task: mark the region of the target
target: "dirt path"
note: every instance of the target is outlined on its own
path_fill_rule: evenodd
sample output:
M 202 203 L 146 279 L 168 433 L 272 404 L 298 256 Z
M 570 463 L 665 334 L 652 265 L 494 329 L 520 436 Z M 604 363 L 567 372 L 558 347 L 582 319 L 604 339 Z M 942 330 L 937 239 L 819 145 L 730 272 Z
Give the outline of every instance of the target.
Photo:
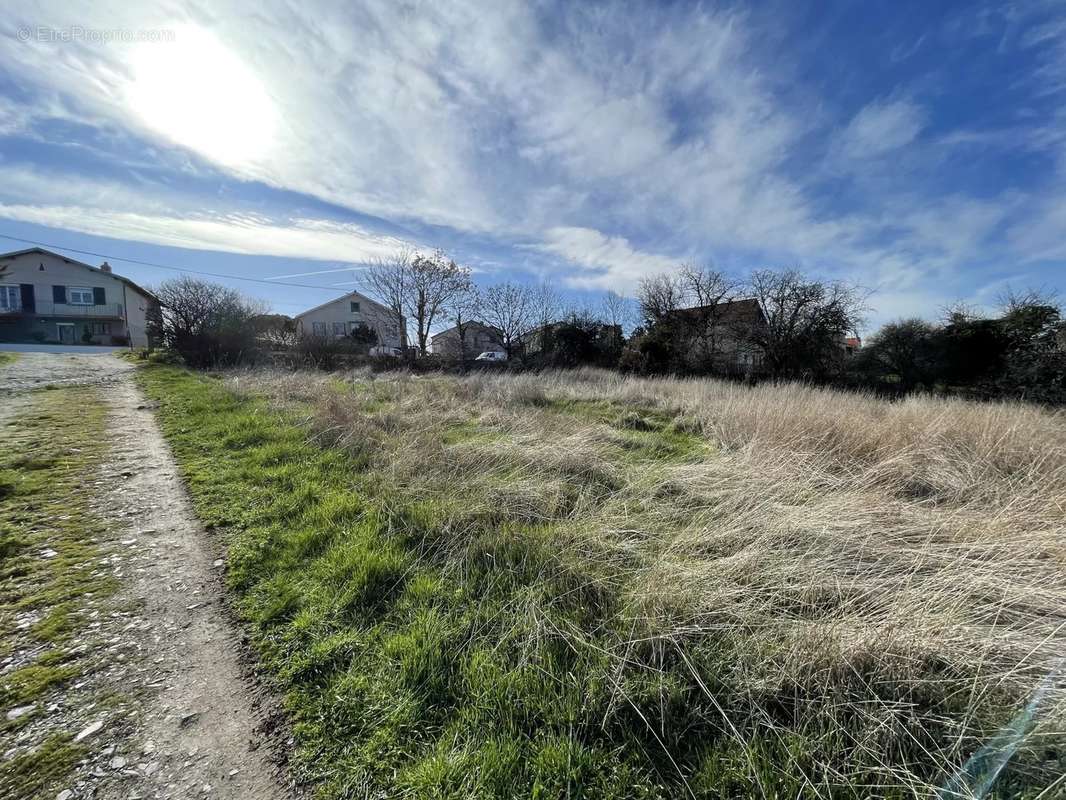
M 120 715 L 91 707 L 81 721 L 101 726 L 82 740 L 94 753 L 82 762 L 61 798 L 175 798 L 208 797 L 259 800 L 293 797 L 284 772 L 271 758 L 270 714 L 277 702 L 268 699 L 260 705 L 261 691 L 250 682 L 241 661 L 241 633 L 227 618 L 221 584 L 221 552 L 195 519 L 174 462 L 151 411 L 130 378 L 129 365 L 109 356 L 24 354 L 14 365 L 0 369 L 0 389 L 15 388 L 17 397 L 0 414 L 27 402 L 27 390 L 50 383 L 94 384 L 107 405 L 111 456 L 100 468 L 99 512 L 115 524 L 114 548 L 107 564 L 123 583 L 118 600 L 125 610 L 94 622 L 95 647 L 106 646 L 106 660 L 91 678 L 104 685 L 118 674 L 123 694 L 135 698 L 127 712 Z

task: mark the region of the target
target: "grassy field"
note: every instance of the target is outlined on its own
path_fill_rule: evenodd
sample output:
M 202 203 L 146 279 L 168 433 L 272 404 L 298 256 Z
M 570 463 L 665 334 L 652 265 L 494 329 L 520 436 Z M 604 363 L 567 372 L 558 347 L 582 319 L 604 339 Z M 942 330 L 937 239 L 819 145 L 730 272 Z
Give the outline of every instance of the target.
M 228 580 L 267 668 L 283 686 L 296 733 L 295 769 L 325 797 L 389 797 L 796 798 L 931 797 L 976 752 L 985 774 L 1012 756 L 988 797 L 1061 797 L 1065 767 L 1062 697 L 1054 675 L 1066 650 L 1066 418 L 1033 407 L 920 398 L 895 403 L 795 386 L 750 388 L 711 381 L 629 380 L 599 372 L 457 378 L 253 372 L 204 377 L 167 367 L 146 367 L 138 375 L 159 411 L 202 519 L 228 542 Z M 950 797 L 981 796 L 983 789 L 961 789 Z
M 0 368 L 13 363 L 17 360 L 19 354 L 12 352 L 0 351 Z

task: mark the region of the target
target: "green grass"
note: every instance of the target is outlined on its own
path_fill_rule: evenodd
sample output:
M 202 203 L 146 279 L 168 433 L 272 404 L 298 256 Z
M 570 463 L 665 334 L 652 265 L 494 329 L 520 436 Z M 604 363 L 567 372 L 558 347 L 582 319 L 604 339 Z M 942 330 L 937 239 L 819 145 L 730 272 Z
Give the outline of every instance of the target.
M 228 544 L 227 580 L 266 667 L 283 689 L 295 736 L 293 767 L 324 798 L 391 797 L 698 798 L 912 797 L 852 734 L 859 711 L 850 703 L 804 697 L 801 687 L 766 686 L 765 696 L 751 698 L 737 641 L 725 633 L 664 640 L 643 628 L 639 614 L 616 589 L 615 565 L 592 552 L 573 525 L 498 514 L 464 514 L 462 507 L 404 495 L 391 489 L 388 466 L 355 442 L 335 449 L 315 443 L 304 417 L 286 416 L 258 398 L 234 395 L 225 384 L 170 367 L 146 367 L 138 378 L 154 401 L 200 518 Z M 586 416 L 607 425 L 616 457 L 625 469 L 644 470 L 664 461 L 684 461 L 710 453 L 710 445 L 685 424 L 656 410 L 545 400 L 535 404 L 551 413 Z M 940 766 L 924 759 L 951 730 L 928 722 L 967 714 L 966 697 L 951 692 L 901 695 L 908 687 L 868 685 L 856 674 L 855 686 L 874 693 L 868 704 L 911 703 L 917 723 L 894 743 L 896 764 L 936 782 Z M 463 447 L 498 444 L 500 434 L 468 420 L 441 426 L 441 444 Z M 370 390 L 368 403 L 387 414 L 388 402 Z M 828 702 L 820 716 L 799 713 L 812 702 Z M 842 698 L 851 677 L 840 677 Z
M 91 667 L 92 654 L 70 655 L 63 645 L 88 622 L 79 609 L 110 597 L 118 586 L 112 578 L 99 574 L 98 559 L 105 553 L 98 541 L 107 529 L 90 508 L 93 480 L 106 447 L 104 406 L 88 388 L 64 388 L 35 394 L 26 409 L 5 424 L 0 459 L 0 656 L 16 656 L 22 664 L 0 676 L 0 710 L 36 703 L 35 711 L 13 720 L 0 719 L 0 750 L 12 745 L 6 737 L 20 732 L 41 714 L 41 707 Z M 0 797 L 33 797 L 63 778 L 81 752 L 62 737 L 52 737 L 34 749 L 0 765 Z M 20 619 L 34 621 L 20 630 L 15 621 Z M 41 557 L 46 550 L 56 551 L 52 558 Z
M 21 754 L 4 763 L 0 771 L 0 796 L 7 797 L 42 798 L 55 796 L 54 787 L 61 785 L 65 778 L 69 776 L 86 751 L 83 746 L 73 743 L 70 734 L 52 734 L 35 750 Z
M 0 368 L 12 364 L 18 359 L 19 355 L 18 353 L 4 351 L 0 351 Z

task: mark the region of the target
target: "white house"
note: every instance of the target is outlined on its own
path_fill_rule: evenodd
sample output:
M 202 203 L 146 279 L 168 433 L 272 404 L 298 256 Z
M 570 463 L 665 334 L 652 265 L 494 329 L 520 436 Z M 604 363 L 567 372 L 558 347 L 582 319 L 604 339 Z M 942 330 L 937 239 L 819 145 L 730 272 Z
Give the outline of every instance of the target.
M 385 306 L 357 292 L 353 292 L 318 306 L 295 316 L 296 332 L 303 336 L 330 337 L 346 337 L 361 325 L 365 325 L 377 333 L 377 346 L 402 349 L 405 345 L 405 319 Z
M 0 341 L 24 343 L 44 343 L 148 346 L 146 323 L 149 310 L 159 304 L 156 297 L 130 280 L 114 273 L 106 262 L 97 267 L 36 247 L 0 255 Z

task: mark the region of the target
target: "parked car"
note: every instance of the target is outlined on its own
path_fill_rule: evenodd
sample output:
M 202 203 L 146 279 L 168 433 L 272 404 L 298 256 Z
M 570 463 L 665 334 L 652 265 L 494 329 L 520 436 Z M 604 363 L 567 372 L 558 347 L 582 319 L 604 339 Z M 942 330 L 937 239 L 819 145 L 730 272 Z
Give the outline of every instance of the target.
M 505 352 L 495 351 L 486 351 L 481 353 L 476 357 L 475 361 L 484 361 L 503 362 L 507 360 L 507 355 Z
M 403 351 L 399 348 L 379 345 L 371 348 L 369 352 L 372 357 L 402 357 Z

